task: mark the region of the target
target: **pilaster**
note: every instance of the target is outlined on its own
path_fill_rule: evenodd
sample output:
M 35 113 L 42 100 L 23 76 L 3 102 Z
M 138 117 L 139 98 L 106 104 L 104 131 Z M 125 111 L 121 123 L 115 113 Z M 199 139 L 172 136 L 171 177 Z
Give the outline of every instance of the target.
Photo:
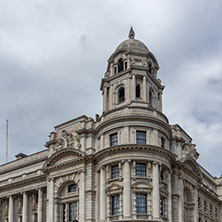
M 160 199 L 159 188 L 159 167 L 158 163 L 154 162 L 153 165 L 153 190 L 152 194 L 153 204 L 153 218 L 158 220 L 160 217 L 160 208 L 159 204 Z
M 131 183 L 130 166 L 131 160 L 126 160 L 124 164 L 124 175 L 123 186 L 124 186 L 123 193 L 123 211 L 124 219 L 131 218 L 131 208 L 132 210 L 131 204 L 132 200 L 131 199 Z

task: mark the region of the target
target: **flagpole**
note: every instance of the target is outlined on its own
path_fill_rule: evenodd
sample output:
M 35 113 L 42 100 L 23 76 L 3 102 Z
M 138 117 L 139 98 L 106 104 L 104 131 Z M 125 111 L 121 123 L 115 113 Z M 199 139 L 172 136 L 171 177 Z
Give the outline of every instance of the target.
M 8 161 L 8 119 L 6 122 L 6 164 Z

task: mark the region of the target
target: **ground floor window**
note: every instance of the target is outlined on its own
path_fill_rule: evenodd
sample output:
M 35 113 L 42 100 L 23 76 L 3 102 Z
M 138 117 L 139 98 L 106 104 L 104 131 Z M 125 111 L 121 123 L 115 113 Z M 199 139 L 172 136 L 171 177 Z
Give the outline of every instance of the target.
M 77 202 L 70 202 L 72 203 L 64 204 L 63 205 L 63 222 L 66 222 L 67 220 L 67 218 L 69 222 L 73 222 L 77 217 Z

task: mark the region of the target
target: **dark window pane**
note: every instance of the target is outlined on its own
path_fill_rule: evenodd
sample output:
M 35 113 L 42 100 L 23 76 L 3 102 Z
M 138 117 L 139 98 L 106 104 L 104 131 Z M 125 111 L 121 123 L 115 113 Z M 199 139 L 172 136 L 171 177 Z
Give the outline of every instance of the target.
M 119 91 L 119 102 L 124 102 L 125 98 L 125 92 L 124 88 L 121 88 Z
M 68 186 L 68 192 L 75 192 L 76 190 L 76 184 L 72 184 Z
M 145 194 L 136 194 L 136 213 L 139 214 L 147 214 L 147 195 Z
M 136 98 L 140 98 L 140 85 L 137 85 L 136 88 Z
M 114 165 L 116 166 L 112 166 L 111 169 L 111 177 L 112 179 L 119 178 L 119 169 L 118 165 Z
M 161 147 L 164 148 L 165 146 L 165 140 L 162 136 L 161 138 Z
M 116 133 L 112 134 L 110 136 L 110 146 L 117 146 L 118 144 L 118 134 Z
M 112 196 L 112 215 L 118 215 L 119 213 L 119 195 L 114 195 L 116 196 Z
M 146 164 L 138 163 L 136 165 L 136 176 L 139 177 L 146 177 Z
M 136 143 L 139 144 L 146 144 L 146 132 L 144 131 L 136 131 Z
M 119 59 L 118 64 L 118 72 L 124 71 L 123 70 L 123 59 Z

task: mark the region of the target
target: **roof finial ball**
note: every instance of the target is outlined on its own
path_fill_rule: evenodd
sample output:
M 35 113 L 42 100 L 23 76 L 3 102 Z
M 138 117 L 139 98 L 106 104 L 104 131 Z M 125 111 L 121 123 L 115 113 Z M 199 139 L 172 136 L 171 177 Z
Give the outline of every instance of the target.
M 135 33 L 132 27 L 131 28 L 129 32 L 129 39 L 134 39 L 135 35 Z

